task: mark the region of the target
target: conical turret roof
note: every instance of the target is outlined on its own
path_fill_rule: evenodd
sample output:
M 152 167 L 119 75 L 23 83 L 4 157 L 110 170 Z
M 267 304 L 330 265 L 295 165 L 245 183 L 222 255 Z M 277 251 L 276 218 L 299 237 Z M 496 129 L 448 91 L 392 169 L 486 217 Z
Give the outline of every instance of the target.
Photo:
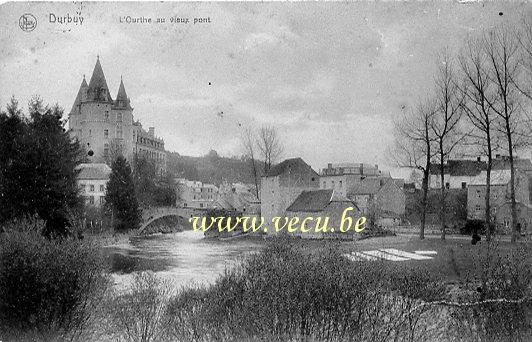
M 87 95 L 89 101 L 93 101 L 112 102 L 112 100 L 102 68 L 98 56 L 88 87 Z
M 88 87 L 88 85 L 84 76 L 80 87 L 77 94 L 75 101 L 72 107 L 71 112 L 72 113 L 79 111 L 79 107 L 83 98 L 86 94 Z
M 115 106 L 117 107 L 126 108 L 131 108 L 129 99 L 125 90 L 125 88 L 122 77 L 121 76 L 121 80 L 119 88 L 115 102 Z

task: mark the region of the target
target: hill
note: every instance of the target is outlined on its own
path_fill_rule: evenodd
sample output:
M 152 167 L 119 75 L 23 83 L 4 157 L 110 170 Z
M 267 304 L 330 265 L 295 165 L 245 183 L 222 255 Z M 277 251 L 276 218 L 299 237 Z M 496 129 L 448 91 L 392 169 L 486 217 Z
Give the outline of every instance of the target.
M 222 157 L 212 150 L 207 155 L 199 157 L 183 156 L 175 152 L 168 152 L 168 171 L 175 177 L 184 178 L 218 185 L 224 181 L 232 183 L 238 182 L 250 184 L 254 184 L 254 178 L 251 160 L 245 157 L 235 158 Z M 259 178 L 262 174 L 263 168 L 262 162 L 255 161 Z

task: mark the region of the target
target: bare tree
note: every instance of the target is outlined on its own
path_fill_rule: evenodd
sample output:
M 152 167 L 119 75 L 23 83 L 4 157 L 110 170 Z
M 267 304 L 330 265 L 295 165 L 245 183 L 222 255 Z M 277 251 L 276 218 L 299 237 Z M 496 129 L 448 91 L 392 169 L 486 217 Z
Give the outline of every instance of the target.
M 489 104 L 494 102 L 495 90 L 494 83 L 490 81 L 488 73 L 488 58 L 483 48 L 481 39 L 474 38 L 469 40 L 459 56 L 459 62 L 462 74 L 463 81 L 460 85 L 460 90 L 464 99 L 463 106 L 464 113 L 473 129 L 468 133 L 468 140 L 477 152 L 487 157 L 485 205 L 485 217 L 486 235 L 487 241 L 491 241 L 491 206 L 490 206 L 492 158 L 494 151 L 498 149 L 498 140 L 495 128 L 497 116 Z
M 440 169 L 440 209 L 441 239 L 444 240 L 446 235 L 446 226 L 445 203 L 446 195 L 447 191 L 445 181 L 445 164 L 451 154 L 463 138 L 459 125 L 463 111 L 462 109 L 463 97 L 457 85 L 455 72 L 453 66 L 453 62 L 448 53 L 444 53 L 439 59 L 439 68 L 435 83 L 436 87 L 435 97 L 436 107 L 436 111 L 433 119 L 431 122 L 431 130 L 435 138 L 435 142 Z
M 281 155 L 283 151 L 283 146 L 280 139 L 278 134 L 277 129 L 271 126 L 264 126 L 259 130 L 259 134 L 258 138 L 257 143 L 261 156 L 264 161 L 264 172 L 267 173 L 271 167 L 277 160 Z
M 524 15 L 521 24 L 521 32 L 517 36 L 521 51 L 520 56 L 523 69 L 522 79 L 518 83 L 519 90 L 530 100 L 532 100 L 532 11 L 530 11 Z
M 246 128 L 243 132 L 241 136 L 242 147 L 244 151 L 244 155 L 251 160 L 255 186 L 256 194 L 257 198 L 259 196 L 258 175 L 256 162 L 255 157 L 255 149 L 256 145 L 255 141 L 255 137 L 252 129 Z
M 489 69 L 488 76 L 496 89 L 495 94 L 497 95 L 493 101 L 489 103 L 491 109 L 497 114 L 500 119 L 500 130 L 505 136 L 509 155 L 510 171 L 510 189 L 512 224 L 512 236 L 511 241 L 515 242 L 518 236 L 517 225 L 516 197 L 515 193 L 516 175 L 514 161 L 514 152 L 516 148 L 525 142 L 527 138 L 523 128 L 526 127 L 522 105 L 522 94 L 516 81 L 519 79 L 521 71 L 519 39 L 515 30 L 507 26 L 500 26 L 488 32 L 483 39 L 484 50 L 487 56 Z
M 433 144 L 435 140 L 433 133 L 431 129 L 436 109 L 433 101 L 426 101 L 419 104 L 416 109 L 402 115 L 394 124 L 394 140 L 393 157 L 399 166 L 408 167 L 413 167 L 423 172 L 422 187 L 422 201 L 420 230 L 419 235 L 420 239 L 424 239 L 424 235 L 426 220 L 429 182 L 431 163 L 434 153 Z

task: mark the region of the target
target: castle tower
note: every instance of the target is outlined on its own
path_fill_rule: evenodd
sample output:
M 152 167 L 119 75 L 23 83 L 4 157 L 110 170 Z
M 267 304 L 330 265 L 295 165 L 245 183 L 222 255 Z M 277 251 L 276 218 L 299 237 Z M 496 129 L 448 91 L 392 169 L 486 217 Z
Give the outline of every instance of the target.
M 103 70 L 98 57 L 88 86 L 84 78 L 81 86 L 69 116 L 71 135 L 79 140 L 82 146 L 87 151 L 87 156 L 91 162 L 108 162 L 119 152 L 131 161 L 133 154 L 133 144 L 132 127 L 133 121 L 132 110 L 122 81 L 115 101 L 112 99 Z

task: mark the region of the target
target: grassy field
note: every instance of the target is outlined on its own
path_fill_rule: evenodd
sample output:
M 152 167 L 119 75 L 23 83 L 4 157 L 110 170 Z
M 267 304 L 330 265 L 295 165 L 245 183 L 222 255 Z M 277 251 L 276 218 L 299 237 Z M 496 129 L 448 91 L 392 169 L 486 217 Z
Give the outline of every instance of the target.
M 388 236 L 371 238 L 350 242 L 323 241 L 297 240 L 296 244 L 303 250 L 314 254 L 327 244 L 339 249 L 343 253 L 349 253 L 355 251 L 363 251 L 393 248 L 408 252 L 424 250 L 436 251 L 437 255 L 430 255 L 434 258 L 429 260 L 387 261 L 362 261 L 370 263 L 377 263 L 381 262 L 396 264 L 398 268 L 408 268 L 425 269 L 442 281 L 452 283 L 461 281 L 470 277 L 476 277 L 480 268 L 480 255 L 489 248 L 497 253 L 504 254 L 518 253 L 520 249 L 532 249 L 532 242 L 520 242 L 514 245 L 507 241 L 496 241 L 489 244 L 483 240 L 476 245 L 472 245 L 469 237 L 454 237 L 443 241 L 436 237 L 431 237 L 421 240 L 414 236 Z M 528 260 L 532 263 L 532 259 Z

